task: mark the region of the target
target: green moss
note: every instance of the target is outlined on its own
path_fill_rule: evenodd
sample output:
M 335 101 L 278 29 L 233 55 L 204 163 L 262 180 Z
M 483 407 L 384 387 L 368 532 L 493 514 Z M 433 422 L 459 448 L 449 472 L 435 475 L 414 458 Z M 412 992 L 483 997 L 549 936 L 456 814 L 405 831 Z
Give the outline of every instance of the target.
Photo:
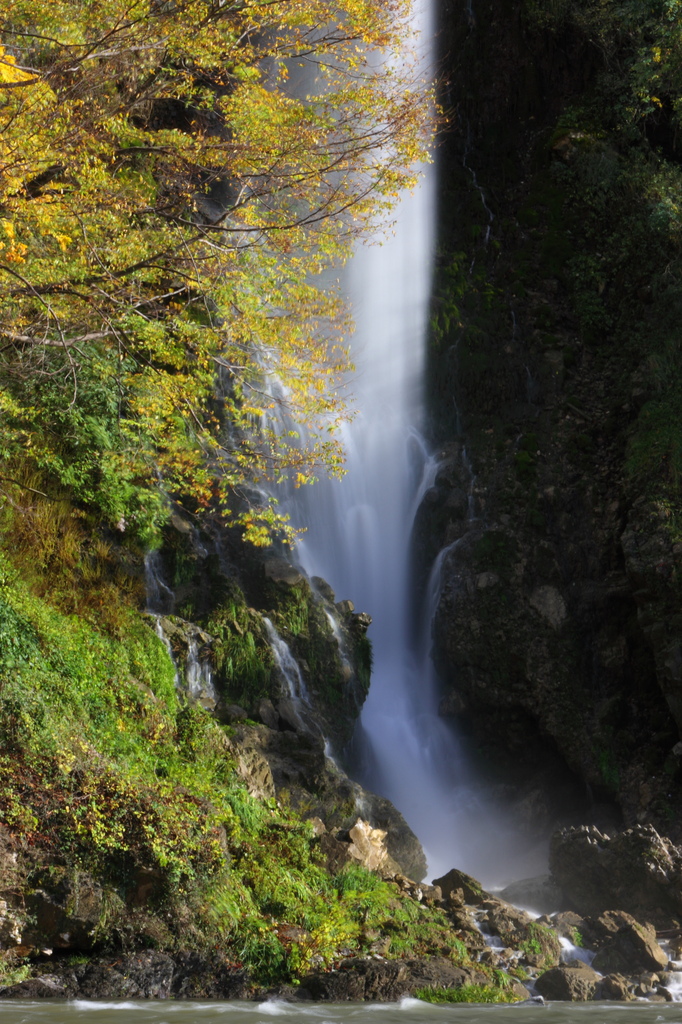
M 542 957 L 542 967 L 548 968 L 559 963 L 561 947 L 558 937 L 554 929 L 533 921 L 528 926 L 528 939 L 518 945 L 526 954 Z
M 0 952 L 0 986 L 10 986 L 18 984 L 30 976 L 31 969 L 29 965 L 18 956 L 10 950 Z
M 273 653 L 260 615 L 248 606 L 241 590 L 233 583 L 229 597 L 204 620 L 204 628 L 214 638 L 213 655 L 217 684 L 228 700 L 249 709 L 255 706 L 260 698 L 274 696 L 272 671 L 274 664 Z
M 477 542 L 473 551 L 474 563 L 477 571 L 493 571 L 503 575 L 510 570 L 517 554 L 517 549 L 514 540 L 506 533 L 500 531 L 488 530 Z
M 319 842 L 312 828 L 282 802 L 256 800 L 244 790 L 221 728 L 200 706 L 179 700 L 174 688 L 174 667 L 149 622 L 128 608 L 118 609 L 128 625 L 122 636 L 112 636 L 53 608 L 24 585 L 3 556 L 0 571 L 0 822 L 39 856 L 43 846 L 69 876 L 86 871 L 106 889 L 96 941 L 115 945 L 123 934 L 132 945 L 219 947 L 230 960 L 242 962 L 263 983 L 292 980 L 315 964 L 330 964 L 347 950 L 369 951 L 375 934 L 384 938 L 389 956 L 419 955 L 448 946 L 454 959 L 464 956 L 443 913 L 405 897 L 397 887 L 358 867 L 349 867 L 332 879 L 320 863 Z M 216 612 L 211 623 L 219 648 L 257 631 L 259 618 L 236 593 Z M 141 869 L 155 881 L 142 915 L 129 916 Z M 314 628 L 319 611 L 310 607 L 307 628 Z M 152 916 L 157 922 L 152 935 L 143 924 Z
M 521 436 L 518 442 L 518 446 L 519 450 L 533 454 L 537 453 L 539 445 L 538 438 L 536 433 L 526 433 Z
M 606 788 L 613 793 L 617 793 L 620 785 L 620 773 L 618 763 L 612 750 L 609 748 L 599 750 L 598 755 L 598 766 L 601 779 Z
M 514 453 L 514 463 L 517 476 L 522 483 L 527 484 L 533 482 L 536 478 L 536 460 L 534 456 L 530 451 L 522 450 Z
M 463 1003 L 509 1003 L 518 1002 L 522 997 L 504 989 L 492 986 L 471 984 L 462 986 L 458 988 L 444 988 L 428 987 L 420 989 L 415 992 L 416 998 L 432 1003 L 440 1004 Z

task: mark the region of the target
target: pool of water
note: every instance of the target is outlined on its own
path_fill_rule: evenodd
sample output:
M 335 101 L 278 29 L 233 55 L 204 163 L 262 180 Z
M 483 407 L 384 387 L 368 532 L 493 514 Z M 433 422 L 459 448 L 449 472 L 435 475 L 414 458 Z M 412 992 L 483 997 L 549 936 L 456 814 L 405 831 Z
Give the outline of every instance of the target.
M 682 1004 L 639 1001 L 631 1003 L 572 1003 L 493 1005 L 456 1004 L 434 1005 L 407 998 L 398 1003 L 384 1004 L 292 1004 L 276 1001 L 260 1003 L 238 1002 L 123 1001 L 119 1002 L 61 1001 L 43 1000 L 39 1002 L 19 1001 L 0 1002 L 0 1021 L 4 1024 L 107 1024 L 215 1024 L 273 1024 L 273 1018 L 280 1018 L 282 1024 L 583 1024 L 682 1024 Z

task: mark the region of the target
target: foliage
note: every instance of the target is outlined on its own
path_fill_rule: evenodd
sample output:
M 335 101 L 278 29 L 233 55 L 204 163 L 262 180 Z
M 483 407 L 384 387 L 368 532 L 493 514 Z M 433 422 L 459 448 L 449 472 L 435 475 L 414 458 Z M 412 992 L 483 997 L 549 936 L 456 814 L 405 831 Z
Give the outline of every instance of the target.
M 216 673 L 222 688 L 231 701 L 250 708 L 258 698 L 271 696 L 271 679 L 273 663 L 272 650 L 264 630 L 261 616 L 248 607 L 242 591 L 234 584 L 232 595 L 217 608 L 206 621 L 205 628 L 216 641 L 213 648 Z
M 563 231 L 574 243 L 565 268 L 584 343 L 598 360 L 607 361 L 616 351 L 623 366 L 623 401 L 634 388 L 637 409 L 624 465 L 634 487 L 654 498 L 682 496 L 682 437 L 679 426 L 682 403 L 678 329 L 682 294 L 679 259 L 682 236 L 682 182 L 679 122 L 682 104 L 682 6 L 678 0 L 657 0 L 645 4 L 635 0 L 582 0 L 578 3 L 538 5 L 527 0 L 524 6 L 527 19 L 537 30 L 574 28 L 596 42 L 604 59 L 591 89 L 562 116 L 551 141 L 570 145 L 566 162 L 555 161 L 550 175 L 563 198 Z M 611 770 L 601 771 L 612 785 Z
M 7 951 L 3 950 L 0 954 L 0 986 L 9 986 L 17 984 L 25 980 L 30 975 L 30 966 L 21 962 L 14 952 L 10 950 Z
M 261 982 L 287 981 L 314 966 L 329 966 L 350 952 L 365 953 L 380 936 L 387 956 L 420 955 L 449 948 L 455 961 L 468 960 L 443 912 L 419 904 L 376 875 L 352 864 L 332 878 L 320 862 L 319 842 L 311 826 L 282 803 L 250 797 L 237 771 L 229 740 L 214 719 L 198 705 L 183 700 L 174 689 L 174 667 L 153 628 L 123 601 L 116 617 L 122 628 L 112 636 L 80 618 L 59 611 L 30 591 L 4 554 L 0 560 L 0 823 L 32 853 L 32 863 L 65 865 L 59 871 L 90 873 L 105 889 L 95 939 L 102 944 L 153 942 L 168 946 L 220 947 L 231 962 L 245 964 Z M 237 596 L 219 612 L 227 632 L 245 613 Z M 140 874 L 152 882 L 143 913 L 133 912 Z
M 553 966 L 559 962 L 561 947 L 556 932 L 551 928 L 533 921 L 528 924 L 528 938 L 519 944 L 519 948 L 527 954 L 542 957 L 542 964 L 546 967 Z
M 0 24 L 0 92 L 3 96 L 0 153 L 0 272 L 5 300 L 0 325 L 0 482 L 9 502 L 18 503 L 24 493 L 11 468 L 26 460 L 45 475 L 47 493 L 66 487 L 80 505 L 149 543 L 168 511 L 158 478 L 196 514 L 218 499 L 254 543 L 267 543 L 269 530 L 283 519 L 252 485 L 291 474 L 296 486 L 312 481 L 321 467 L 340 472 L 341 452 L 332 430 L 345 414 L 337 389 L 348 367 L 347 316 L 328 272 L 346 257 L 354 238 L 375 230 L 424 154 L 430 131 L 429 92 L 413 68 L 375 57 L 401 49 L 409 36 L 407 0 L 309 0 L 295 4 L 226 4 L 205 0 L 149 5 L 146 0 L 58 1 L 47 5 L 8 0 Z
M 507 989 L 484 985 L 471 984 L 455 988 L 442 988 L 428 987 L 418 990 L 415 994 L 417 998 L 428 1002 L 440 1004 L 451 1003 L 509 1003 L 518 1002 L 521 997 L 511 992 Z

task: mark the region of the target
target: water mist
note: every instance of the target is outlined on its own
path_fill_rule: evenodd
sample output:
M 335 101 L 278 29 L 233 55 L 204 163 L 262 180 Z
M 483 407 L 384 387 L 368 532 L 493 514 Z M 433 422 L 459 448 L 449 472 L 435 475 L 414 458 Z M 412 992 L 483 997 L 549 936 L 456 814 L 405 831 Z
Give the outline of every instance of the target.
M 371 613 L 374 665 L 371 686 L 355 735 L 352 772 L 365 787 L 392 800 L 425 846 L 431 878 L 457 866 L 488 882 L 504 883 L 526 873 L 517 863 L 510 830 L 502 829 L 499 815 L 486 806 L 471 779 L 455 733 L 438 714 L 438 688 L 430 658 L 431 626 L 439 598 L 443 563 L 457 554 L 452 547 L 441 553 L 433 567 L 423 608 L 415 610 L 411 593 L 410 544 L 413 521 L 421 497 L 434 480 L 435 466 L 422 438 L 424 352 L 431 286 L 435 212 L 435 170 L 425 165 L 418 188 L 400 199 L 393 232 L 379 244 L 358 247 L 341 280 L 357 325 L 351 353 L 357 370 L 351 384 L 359 414 L 344 430 L 347 458 L 345 478 L 297 491 L 293 519 L 307 526 L 297 554 L 308 574 L 325 577 L 340 598 L 351 598 L 357 609 Z M 428 47 L 434 35 L 431 10 L 424 1 L 414 14 L 420 52 L 426 65 L 433 63 Z

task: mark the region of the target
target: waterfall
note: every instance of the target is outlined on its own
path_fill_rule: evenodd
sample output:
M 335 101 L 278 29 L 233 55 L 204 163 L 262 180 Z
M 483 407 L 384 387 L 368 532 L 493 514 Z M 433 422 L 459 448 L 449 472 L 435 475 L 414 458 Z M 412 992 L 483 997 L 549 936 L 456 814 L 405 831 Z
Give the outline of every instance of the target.
M 358 248 L 346 271 L 344 284 L 357 324 L 352 353 L 357 370 L 352 386 L 358 410 L 355 420 L 344 428 L 348 472 L 342 481 L 322 481 L 311 490 L 298 492 L 296 519 L 308 525 L 298 554 L 306 570 L 329 581 L 336 592 L 371 614 L 374 667 L 371 689 L 361 715 L 358 739 L 361 782 L 394 802 L 423 841 L 432 873 L 450 868 L 458 861 L 450 811 L 459 757 L 452 733 L 438 714 L 434 680 L 428 657 L 428 636 L 418 647 L 412 642 L 409 557 L 412 522 L 421 495 L 433 480 L 435 466 L 421 437 L 424 345 L 431 286 L 435 185 L 432 167 L 425 167 L 418 188 L 400 199 L 393 234 L 381 243 Z M 423 3 L 415 13 L 420 50 L 429 64 L 428 47 L 433 36 L 430 10 Z
M 286 685 L 289 696 L 298 714 L 300 714 L 304 707 L 310 708 L 310 698 L 299 666 L 287 644 L 279 634 L 269 618 L 263 617 L 263 623 L 267 632 L 276 665 Z
M 158 550 L 147 552 L 144 558 L 145 587 L 146 591 L 146 610 L 153 615 L 165 615 L 174 613 L 175 603 L 175 595 L 173 591 L 166 583 L 163 578 L 160 554 Z
M 201 657 L 199 639 L 210 640 L 199 628 L 174 616 L 175 602 L 175 593 L 164 580 L 161 559 L 158 551 L 146 553 L 144 561 L 147 613 L 154 621 L 155 632 L 166 648 L 175 672 L 175 687 L 180 690 L 185 689 L 188 695 L 208 709 L 213 709 L 218 701 L 212 678 L 211 662 L 205 657 Z M 168 631 L 179 640 L 178 646 L 185 649 L 184 671 L 178 661 Z M 199 544 L 198 535 L 193 540 L 193 548 Z M 202 546 L 203 554 L 207 554 Z
M 422 497 L 433 482 L 438 467 L 422 438 L 424 354 L 431 285 L 435 211 L 435 173 L 426 165 L 417 189 L 400 197 L 393 234 L 379 244 L 358 247 L 341 280 L 357 324 L 351 353 L 357 370 L 351 383 L 358 414 L 343 430 L 347 473 L 342 480 L 322 480 L 314 488 L 295 491 L 292 519 L 308 528 L 298 545 L 298 557 L 309 575 L 323 577 L 339 595 L 370 614 L 374 662 L 371 686 L 355 734 L 352 773 L 365 787 L 392 800 L 424 845 L 432 878 L 458 866 L 488 884 L 502 884 L 543 867 L 543 861 L 529 866 L 526 852 L 503 813 L 492 806 L 471 774 L 456 733 L 438 713 L 438 685 L 430 655 L 432 622 L 440 597 L 443 567 L 456 555 L 456 544 L 443 550 L 433 566 L 423 609 L 415 610 L 411 590 L 410 554 L 413 520 Z M 433 37 L 432 14 L 424 0 L 414 15 L 426 66 L 432 61 L 426 50 Z M 469 498 L 470 517 L 475 514 L 472 482 Z
M 213 707 L 217 702 L 217 695 L 213 683 L 211 665 L 209 661 L 200 657 L 198 643 L 194 637 L 188 638 L 185 666 L 185 679 L 187 690 L 190 696 L 201 703 L 206 707 Z

